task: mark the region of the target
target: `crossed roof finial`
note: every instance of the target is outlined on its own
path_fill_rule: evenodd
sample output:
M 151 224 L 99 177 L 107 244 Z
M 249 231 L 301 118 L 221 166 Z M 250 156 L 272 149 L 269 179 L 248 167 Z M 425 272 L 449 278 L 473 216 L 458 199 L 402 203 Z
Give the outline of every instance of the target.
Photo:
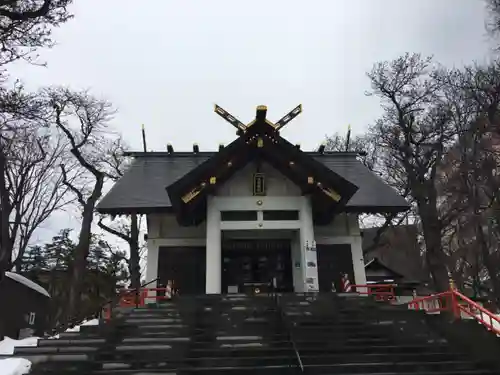
M 302 112 L 302 105 L 300 104 L 280 119 L 278 122 L 274 123 L 266 119 L 267 110 L 267 106 L 263 105 L 257 106 L 256 113 L 256 118 L 252 121 L 246 125 L 221 107 L 216 104 L 214 110 L 215 112 L 227 121 L 237 129 L 237 134 L 239 135 L 243 134 L 253 125 L 258 121 L 267 123 L 269 125 L 277 132 Z

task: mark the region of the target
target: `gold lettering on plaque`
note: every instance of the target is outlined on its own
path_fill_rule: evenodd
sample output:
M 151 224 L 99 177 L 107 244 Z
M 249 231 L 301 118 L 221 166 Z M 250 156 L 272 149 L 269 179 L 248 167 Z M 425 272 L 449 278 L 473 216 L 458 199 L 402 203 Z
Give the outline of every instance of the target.
M 263 173 L 255 173 L 253 176 L 253 195 L 256 196 L 263 196 L 266 194 L 265 177 Z

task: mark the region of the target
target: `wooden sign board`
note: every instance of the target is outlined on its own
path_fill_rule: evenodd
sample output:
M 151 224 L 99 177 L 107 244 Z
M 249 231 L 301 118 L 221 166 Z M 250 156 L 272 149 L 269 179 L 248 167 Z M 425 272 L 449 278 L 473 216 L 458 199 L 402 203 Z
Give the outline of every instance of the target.
M 266 195 L 265 177 L 263 173 L 255 173 L 253 176 L 253 195 L 256 196 L 262 196 Z

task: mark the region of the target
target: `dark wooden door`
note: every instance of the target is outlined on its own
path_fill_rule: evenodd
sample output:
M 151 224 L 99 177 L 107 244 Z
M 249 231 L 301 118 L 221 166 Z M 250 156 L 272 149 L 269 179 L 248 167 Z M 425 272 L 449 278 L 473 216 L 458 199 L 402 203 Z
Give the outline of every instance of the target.
M 347 273 L 351 284 L 354 284 L 354 272 L 353 268 L 351 248 L 350 244 L 341 244 L 319 245 L 318 243 L 317 248 L 319 287 L 320 292 L 329 292 L 332 288 L 332 282 L 334 282 L 337 291 L 342 291 L 341 284 L 341 275 Z
M 256 286 L 262 284 L 269 284 L 273 278 L 276 278 L 278 290 L 285 292 L 291 292 L 293 288 L 292 265 L 291 261 L 290 240 L 232 240 L 226 241 L 223 245 L 222 260 L 222 289 L 223 293 L 228 292 L 228 286 L 237 286 L 239 292 L 244 292 L 252 289 L 252 286 Z M 264 291 L 268 287 L 258 287 Z
M 206 251 L 204 247 L 160 247 L 159 252 L 158 267 L 159 283 L 164 286 L 169 280 L 173 280 L 175 288 L 178 288 L 181 295 L 201 294 L 205 294 Z

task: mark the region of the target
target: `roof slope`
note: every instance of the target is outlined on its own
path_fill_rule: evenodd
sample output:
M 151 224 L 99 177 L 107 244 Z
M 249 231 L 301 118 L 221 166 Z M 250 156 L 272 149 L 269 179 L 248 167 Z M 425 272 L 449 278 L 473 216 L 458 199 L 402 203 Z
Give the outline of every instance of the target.
M 24 285 L 29 288 L 45 296 L 50 298 L 50 294 L 48 293 L 46 289 L 36 283 L 17 273 L 6 271 L 5 276 L 19 283 Z
M 99 212 L 112 214 L 131 213 L 146 213 L 154 211 L 170 211 L 171 203 L 166 188 L 215 154 L 214 152 L 187 153 L 177 152 L 171 155 L 164 152 L 150 152 L 148 153 L 136 153 L 130 154 L 136 157 L 124 175 L 101 200 L 97 208 Z M 317 152 L 309 152 L 310 155 L 330 169 L 359 187 L 357 191 L 347 204 L 346 209 L 365 212 L 403 211 L 408 207 L 406 200 L 358 161 L 355 153 L 331 153 L 321 154 Z

